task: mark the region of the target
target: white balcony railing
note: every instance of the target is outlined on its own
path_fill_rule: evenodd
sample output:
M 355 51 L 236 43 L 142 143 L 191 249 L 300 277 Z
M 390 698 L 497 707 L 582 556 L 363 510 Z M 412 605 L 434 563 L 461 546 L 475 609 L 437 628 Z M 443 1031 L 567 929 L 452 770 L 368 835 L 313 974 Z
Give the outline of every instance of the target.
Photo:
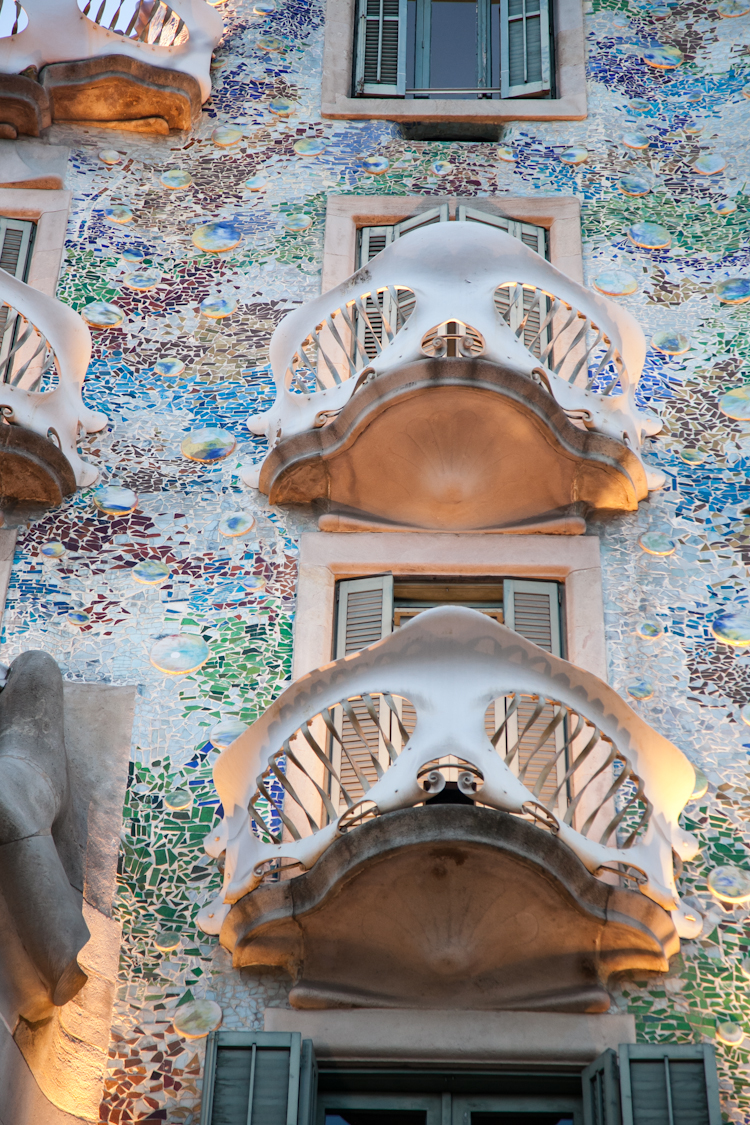
M 691 859 L 699 848 L 694 838 L 679 827 L 678 818 L 695 786 L 695 771 L 681 751 L 646 724 L 604 682 L 543 650 L 477 611 L 448 606 L 426 611 L 378 644 L 307 675 L 289 687 L 248 732 L 219 757 L 213 775 L 226 814 L 223 823 L 206 839 L 206 851 L 217 857 L 226 852 L 223 894 L 198 916 L 203 929 L 217 934 L 231 904 L 256 888 L 267 874 L 288 865 L 309 869 L 341 833 L 355 830 L 365 819 L 421 804 L 452 779 L 463 793 L 481 805 L 532 819 L 570 847 L 592 874 L 610 879 L 616 874 L 670 912 L 680 936 L 694 936 L 700 929 L 700 918 L 679 904 L 672 858 Z
M 92 485 L 98 475 L 97 469 L 79 456 L 77 446 L 80 431 L 97 432 L 107 425 L 107 415 L 88 409 L 82 401 L 82 389 L 91 354 L 91 339 L 88 327 L 76 312 L 55 298 L 42 293 L 0 269 L 0 410 L 6 423 L 24 426 L 55 442 L 70 463 L 78 486 Z
M 625 441 L 639 457 L 644 436 L 659 432 L 659 419 L 636 409 L 635 394 L 647 350 L 643 334 L 633 316 L 610 300 L 574 282 L 511 235 L 480 223 L 435 223 L 394 242 L 339 286 L 288 315 L 278 327 L 271 341 L 270 356 L 277 396 L 269 412 L 249 418 L 248 428 L 275 443 L 282 438 L 314 428 L 339 412 L 363 382 L 420 358 L 445 355 L 481 356 L 541 382 L 571 418 L 589 428 Z M 661 487 L 664 475 L 645 466 L 649 488 Z
M 0 73 L 17 74 L 32 66 L 41 69 L 45 64 L 92 59 L 103 56 L 118 54 L 190 75 L 198 82 L 203 102 L 211 93 L 210 67 L 211 55 L 222 34 L 223 22 L 219 13 L 204 0 L 107 0 L 18 0 L 0 0 Z

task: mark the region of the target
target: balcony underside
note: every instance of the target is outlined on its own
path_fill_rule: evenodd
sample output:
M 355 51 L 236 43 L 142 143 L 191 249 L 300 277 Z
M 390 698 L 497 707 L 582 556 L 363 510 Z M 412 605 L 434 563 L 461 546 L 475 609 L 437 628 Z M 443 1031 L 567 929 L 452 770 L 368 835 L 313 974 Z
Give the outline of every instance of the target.
M 532 379 L 491 362 L 458 358 L 417 361 L 363 384 L 331 423 L 282 440 L 270 453 L 261 471 L 260 486 L 274 504 L 323 502 L 328 510 L 320 526 L 332 530 L 351 530 L 530 531 L 582 533 L 589 513 L 633 511 L 648 492 L 642 464 L 623 441 L 576 427 L 552 397 Z
M 73 121 L 92 124 L 116 126 L 142 132 L 168 133 L 170 129 L 189 130 L 201 112 L 201 92 L 197 80 L 190 75 L 119 54 L 111 54 L 90 59 L 46 65 L 40 72 L 39 80 L 19 75 L 0 75 L 0 123 L 7 124 L 18 133 L 37 136 L 52 122 Z
M 428 805 L 381 816 L 338 839 L 308 872 L 290 880 L 263 885 L 234 905 L 221 930 L 221 942 L 233 952 L 235 966 L 282 966 L 295 979 L 289 1000 L 297 1008 L 368 1007 L 514 1009 L 600 1013 L 610 1008 L 609 981 L 630 970 L 665 972 L 679 944 L 669 913 L 641 894 L 603 883 L 590 874 L 570 849 L 552 835 L 519 818 L 492 810 L 460 805 Z
M 17 502 L 39 504 L 48 507 L 56 506 L 66 497 L 73 494 L 76 488 L 75 476 L 70 463 L 54 442 L 23 426 L 3 424 L 0 428 L 0 499 L 4 502 Z

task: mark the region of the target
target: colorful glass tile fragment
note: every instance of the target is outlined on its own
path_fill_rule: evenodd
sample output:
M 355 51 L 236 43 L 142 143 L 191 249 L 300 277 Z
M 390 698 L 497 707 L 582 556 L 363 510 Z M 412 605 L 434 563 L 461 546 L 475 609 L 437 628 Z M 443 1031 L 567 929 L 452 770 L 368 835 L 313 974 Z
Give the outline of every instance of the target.
M 695 779 L 693 789 L 690 796 L 690 800 L 698 800 L 705 796 L 708 789 L 708 779 L 703 771 L 694 766 Z
M 717 154 L 705 154 L 696 159 L 691 166 L 697 174 L 709 176 L 716 175 L 725 170 L 727 162 L 724 157 Z
M 389 158 L 378 156 L 367 157 L 362 160 L 362 166 L 364 171 L 371 175 L 381 175 L 388 171 L 390 164 Z
M 638 132 L 629 131 L 622 134 L 622 143 L 627 147 L 636 150 L 642 150 L 648 147 L 651 143 L 648 135 Z
M 637 635 L 644 639 L 651 640 L 655 639 L 663 635 L 664 631 L 663 626 L 655 619 L 648 618 L 641 620 L 636 628 Z
M 237 512 L 224 515 L 219 522 L 218 529 L 220 534 L 229 538 L 241 537 L 249 533 L 255 526 L 255 520 L 253 516 L 243 512 Z
M 214 129 L 212 136 L 214 143 L 219 147 L 231 147 L 239 143 L 243 139 L 243 134 L 241 130 L 228 126 L 220 126 Z
M 609 296 L 628 296 L 638 291 L 638 284 L 636 278 L 626 271 L 611 269 L 603 272 L 594 279 L 593 286 L 600 292 Z
M 180 946 L 182 939 L 181 933 L 174 931 L 160 931 L 154 940 L 155 947 L 162 952 L 172 952 Z
M 82 611 L 72 610 L 67 613 L 66 618 L 70 624 L 78 628 L 82 628 L 86 626 L 90 623 L 90 615 Z
M 293 212 L 288 214 L 284 217 L 283 224 L 285 228 L 293 232 L 300 232 L 308 229 L 312 224 L 312 218 L 306 214 L 297 212 Z
M 750 871 L 738 867 L 734 865 L 726 865 L 713 868 L 707 876 L 707 882 L 709 889 L 714 896 L 722 901 L 734 904 L 744 903 L 750 901 Z
M 111 222 L 120 225 L 129 223 L 134 219 L 133 211 L 129 207 L 122 205 L 115 205 L 104 209 L 104 216 Z
M 229 719 L 221 722 L 210 730 L 209 738 L 213 746 L 220 750 L 228 748 L 232 743 L 249 729 L 248 725 L 236 719 Z
M 671 46 L 659 46 L 646 49 L 642 52 L 641 56 L 644 62 L 649 66 L 659 69 L 672 69 L 680 66 L 683 61 L 683 55 L 679 48 Z
M 750 420 L 750 384 L 732 389 L 721 396 L 719 403 L 719 409 L 726 416 L 735 420 L 746 421 Z
M 188 789 L 178 789 L 167 793 L 164 797 L 164 801 L 165 807 L 173 811 L 182 811 L 191 807 L 193 800 L 193 793 Z
M 721 302 L 727 304 L 739 304 L 750 301 L 750 278 L 738 278 L 727 279 L 718 283 L 715 288 L 716 294 Z
M 255 175 L 245 180 L 244 187 L 251 192 L 258 192 L 264 189 L 268 184 L 268 177 L 261 175 Z
M 289 99 L 283 98 L 274 98 L 269 103 L 269 109 L 271 113 L 281 117 L 288 117 L 293 111 L 295 107 L 295 103 Z
M 159 181 L 161 185 L 171 190 L 178 190 L 188 188 L 192 183 L 192 176 L 186 170 L 178 168 L 167 169 L 160 177 Z
M 623 194 L 634 197 L 644 196 L 650 192 L 651 188 L 650 182 L 644 177 L 636 175 L 627 175 L 620 178 L 618 182 L 619 189 Z
M 211 253 L 224 253 L 238 246 L 242 239 L 242 233 L 239 225 L 231 220 L 219 219 L 197 227 L 192 236 L 193 244 L 199 249 Z
M 562 163 L 570 165 L 576 165 L 581 164 L 587 161 L 589 156 L 589 150 L 584 146 L 577 145 L 566 148 L 560 153 L 559 158 Z
M 649 249 L 661 249 L 669 247 L 672 241 L 671 236 L 664 226 L 654 222 L 644 221 L 633 224 L 628 231 L 628 237 L 633 244 L 639 247 Z
M 499 161 L 511 163 L 514 162 L 516 158 L 513 152 L 509 147 L 501 146 L 496 151 L 496 156 Z
M 676 551 L 676 543 L 666 533 L 659 531 L 650 531 L 640 534 L 638 541 L 639 545 L 645 553 L 657 556 L 664 557 L 671 555 Z
M 689 338 L 680 333 L 666 330 L 655 334 L 651 340 L 652 347 L 656 350 L 667 355 L 674 356 L 683 354 L 689 350 L 690 344 Z
M 316 156 L 321 154 L 326 150 L 326 145 L 325 141 L 319 138 L 303 138 L 294 142 L 293 147 L 295 152 L 304 156 Z
M 716 1034 L 719 1041 L 727 1045 L 737 1047 L 743 1043 L 745 1036 L 745 1032 L 739 1025 L 732 1021 L 727 1020 L 723 1021 L 718 1021 L 716 1025 Z
M 695 466 L 703 464 L 707 458 L 707 454 L 702 450 L 695 448 L 682 448 L 679 453 L 680 459 L 687 465 Z
M 173 1020 L 173 1024 L 176 1034 L 188 1039 L 196 1039 L 203 1038 L 219 1027 L 222 1021 L 222 1010 L 216 1002 L 211 1000 L 192 1000 L 177 1007 Z
M 81 311 L 82 318 L 89 326 L 99 328 L 118 327 L 124 322 L 124 312 L 115 305 L 102 301 L 94 301 L 85 306 Z
M 41 546 L 40 553 L 43 557 L 53 559 L 58 559 L 62 557 L 66 554 L 66 549 L 61 541 L 48 541 Z
M 717 215 L 723 217 L 731 214 L 737 211 L 737 205 L 734 199 L 724 199 L 720 200 L 716 200 L 711 203 L 711 210 Z
M 215 427 L 206 427 L 188 433 L 181 443 L 181 453 L 188 459 L 207 463 L 223 459 L 232 453 L 236 445 L 235 439 L 231 432 Z
M 133 511 L 138 506 L 138 496 L 132 489 L 115 485 L 101 485 L 94 490 L 92 495 L 95 506 L 106 515 L 125 515 Z
M 121 159 L 121 155 L 117 150 L 109 149 L 104 149 L 99 152 L 99 159 L 105 164 L 111 166 L 118 164 Z
M 165 356 L 157 361 L 154 365 L 154 372 L 159 375 L 167 377 L 178 377 L 185 371 L 186 366 L 183 360 L 177 357 Z
M 211 296 L 204 299 L 201 303 L 200 307 L 201 313 L 210 319 L 221 319 L 232 315 L 236 308 L 237 304 L 236 300 L 219 296 Z
M 736 647 L 750 647 L 750 613 L 746 608 L 738 606 L 730 606 L 721 611 L 714 619 L 711 625 L 711 632 L 718 641 Z
M 652 682 L 643 678 L 639 678 L 628 683 L 626 687 L 627 693 L 633 698 L 639 701 L 646 701 L 652 698 L 654 694 L 654 686 Z
M 193 634 L 176 634 L 161 638 L 151 647 L 150 662 L 156 669 L 171 675 L 188 674 L 198 670 L 208 659 L 210 654 L 208 645 L 200 636 Z
M 131 575 L 135 581 L 145 585 L 159 585 L 165 581 L 170 575 L 170 568 L 165 563 L 155 560 L 142 560 L 135 565 L 131 571 Z
M 137 291 L 147 291 L 156 287 L 162 281 L 162 274 L 158 269 L 152 268 L 144 268 L 133 272 L 123 279 L 123 285 Z

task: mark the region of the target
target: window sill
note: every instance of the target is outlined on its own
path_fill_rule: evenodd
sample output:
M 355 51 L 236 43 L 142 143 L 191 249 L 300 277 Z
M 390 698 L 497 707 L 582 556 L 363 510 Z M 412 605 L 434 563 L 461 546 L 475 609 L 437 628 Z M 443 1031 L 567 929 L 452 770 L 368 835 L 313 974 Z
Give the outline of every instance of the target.
M 482 98 L 472 99 L 421 99 L 342 97 L 322 101 L 322 118 L 343 119 L 372 119 L 411 122 L 416 121 L 440 121 L 502 123 L 516 121 L 581 120 L 587 117 L 587 102 L 585 91 L 555 99 L 527 99 L 495 100 Z

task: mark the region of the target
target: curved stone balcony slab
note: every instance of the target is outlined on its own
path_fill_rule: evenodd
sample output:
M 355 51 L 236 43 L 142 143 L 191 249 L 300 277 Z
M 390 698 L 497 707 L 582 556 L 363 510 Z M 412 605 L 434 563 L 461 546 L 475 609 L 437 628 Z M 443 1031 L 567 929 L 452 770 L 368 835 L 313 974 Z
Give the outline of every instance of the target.
M 607 298 L 575 282 L 511 235 L 483 224 L 448 222 L 429 225 L 393 242 L 340 285 L 289 314 L 274 332 L 269 353 L 276 386 L 276 399 L 270 411 L 247 420 L 250 430 L 267 436 L 272 447 L 285 438 L 311 430 L 343 409 L 365 378 L 378 379 L 426 357 L 478 357 L 543 384 L 563 411 L 592 431 L 627 443 L 640 460 L 643 437 L 659 431 L 660 420 L 637 409 L 635 396 L 646 353 L 645 337 L 633 316 Z M 663 486 L 664 477 L 643 465 L 649 489 Z
M 221 931 L 221 942 L 233 952 L 234 966 L 281 966 L 294 977 L 289 1001 L 297 1008 L 368 1007 L 502 1009 L 601 1012 L 610 1008 L 609 982 L 619 974 L 632 970 L 664 972 L 680 945 L 668 912 L 639 894 L 599 882 L 561 841 L 510 815 L 467 806 L 433 805 L 387 814 L 338 839 L 308 872 L 293 879 L 264 886 L 232 907 Z
M 98 432 L 107 425 L 107 415 L 90 410 L 83 402 L 82 390 L 91 354 L 91 337 L 88 327 L 78 313 L 60 301 L 26 284 L 0 268 L 0 298 L 17 318 L 14 343 L 0 364 L 0 411 L 10 430 L 17 428 L 17 432 L 4 435 L 3 448 L 17 458 L 20 475 L 15 485 L 11 473 L 4 471 L 2 481 L 9 499 L 37 499 L 28 489 L 41 489 L 50 498 L 41 502 L 59 502 L 60 495 L 69 495 L 71 476 L 76 486 L 93 485 L 99 471 L 80 456 L 77 450 L 79 431 Z M 45 367 L 53 362 L 57 377 L 49 389 L 41 389 Z
M 641 461 L 623 441 L 574 426 L 554 398 L 532 378 L 481 359 L 447 358 L 416 361 L 365 382 L 329 424 L 281 440 L 272 450 L 261 468 L 260 487 L 274 504 L 323 501 L 329 509 L 319 522 L 324 530 L 406 530 L 543 532 L 579 533 L 585 530 L 585 516 L 593 511 L 619 512 L 635 510 L 648 491 Z
M 211 91 L 210 57 L 223 32 L 223 21 L 218 11 L 203 0 L 170 0 L 168 8 L 183 30 L 170 45 L 149 41 L 147 25 L 140 39 L 137 25 L 132 35 L 127 34 L 127 20 L 115 19 L 114 29 L 96 22 L 101 5 L 93 4 L 89 15 L 80 10 L 76 0 L 23 0 L 29 23 L 23 30 L 0 39 L 0 124 L 15 132 L 36 135 L 52 121 L 78 121 L 165 133 L 171 128 L 190 129 Z
M 695 786 L 695 771 L 681 751 L 647 724 L 605 682 L 548 652 L 475 610 L 452 606 L 427 610 L 380 642 L 299 678 L 217 760 L 213 774 L 225 819 L 205 840 L 206 851 L 217 858 L 225 852 L 224 887 L 218 898 L 200 911 L 197 921 L 206 932 L 218 933 L 232 905 L 260 886 L 267 873 L 290 865 L 310 869 L 343 833 L 357 833 L 368 819 L 421 804 L 441 792 L 450 774 L 463 797 L 492 809 L 537 821 L 534 831 L 551 832 L 597 877 L 622 876 L 671 915 L 679 936 L 695 936 L 701 929 L 700 917 L 680 902 L 675 882 L 673 855 L 689 860 L 697 853 L 697 840 L 679 826 L 679 817 Z
M 54 507 L 75 491 L 76 483 L 72 467 L 55 443 L 24 426 L 1 424 L 0 429 L 0 503 L 11 501 Z

